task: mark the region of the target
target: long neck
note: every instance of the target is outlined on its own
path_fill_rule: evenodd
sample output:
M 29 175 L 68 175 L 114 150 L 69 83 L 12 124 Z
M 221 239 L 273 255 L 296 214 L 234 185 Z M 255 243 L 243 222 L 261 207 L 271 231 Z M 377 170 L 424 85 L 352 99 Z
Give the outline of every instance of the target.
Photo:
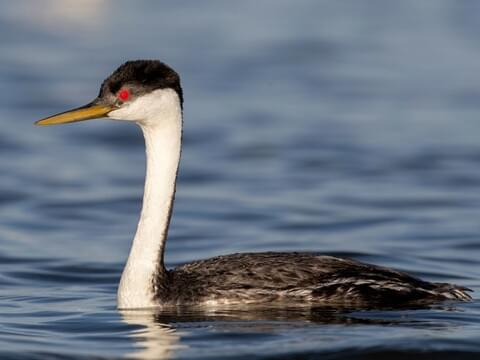
M 164 264 L 164 251 L 173 204 L 177 172 L 181 153 L 182 117 L 180 106 L 174 111 L 161 114 L 162 118 L 157 121 L 151 121 L 147 124 L 140 124 L 145 139 L 147 164 L 145 187 L 141 215 L 126 266 L 123 272 L 118 293 L 118 308 L 132 308 L 147 307 L 156 305 L 154 301 L 155 294 L 159 292 L 158 287 L 166 284 L 166 270 Z M 166 114 L 171 118 L 165 118 Z

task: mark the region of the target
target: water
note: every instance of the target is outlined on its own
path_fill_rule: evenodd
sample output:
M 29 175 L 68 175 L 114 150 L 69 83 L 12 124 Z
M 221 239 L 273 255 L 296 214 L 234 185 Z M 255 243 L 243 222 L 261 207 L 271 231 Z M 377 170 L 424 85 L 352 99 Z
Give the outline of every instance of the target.
M 161 58 L 182 73 L 185 96 L 185 141 L 174 216 L 166 255 L 169 267 L 199 258 L 242 251 L 308 250 L 344 256 L 402 269 L 432 281 L 456 282 L 480 291 L 480 48 L 478 41 L 480 3 L 469 1 L 277 1 L 208 2 L 102 1 L 32 1 L 0 2 L 0 358 L 87 358 L 293 358 L 364 359 L 368 358 L 475 359 L 480 353 L 480 302 L 445 304 L 429 309 L 410 309 L 390 311 L 337 311 L 330 309 L 226 309 L 208 312 L 157 313 L 150 311 L 120 313 L 115 307 L 115 291 L 136 225 L 143 185 L 144 155 L 140 131 L 130 124 L 99 121 L 39 129 L 31 125 L 35 119 L 89 102 L 96 95 L 101 80 L 128 58 Z

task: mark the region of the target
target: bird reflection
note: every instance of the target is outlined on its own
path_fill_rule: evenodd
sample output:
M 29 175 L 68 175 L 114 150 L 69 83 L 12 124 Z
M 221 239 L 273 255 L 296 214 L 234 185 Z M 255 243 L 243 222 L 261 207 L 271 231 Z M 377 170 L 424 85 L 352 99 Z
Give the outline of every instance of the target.
M 126 358 L 149 359 L 170 359 L 173 355 L 175 351 L 182 348 L 180 344 L 181 332 L 177 331 L 174 327 L 162 321 L 158 321 L 155 310 L 124 310 L 120 311 L 124 322 L 130 325 L 136 325 L 140 326 L 128 335 L 134 340 L 135 347 L 138 349 L 131 354 L 127 354 Z
M 315 308 L 249 307 L 241 307 L 216 309 L 194 308 L 174 308 L 167 311 L 155 309 L 129 310 L 120 310 L 122 317 L 127 324 L 136 326 L 130 335 L 138 349 L 126 357 L 146 359 L 169 359 L 188 346 L 182 343 L 182 337 L 188 335 L 188 328 L 197 329 L 201 327 L 215 327 L 230 331 L 269 332 L 302 326 L 314 325 L 404 325 L 419 327 L 438 328 L 439 324 L 411 318 L 405 316 L 405 310 L 411 310 L 432 309 L 432 307 L 412 307 L 400 309 L 396 308 L 395 311 L 383 311 L 362 309 L 319 307 Z M 434 307 L 441 310 L 456 311 L 452 307 Z M 196 327 L 191 327 L 194 322 Z

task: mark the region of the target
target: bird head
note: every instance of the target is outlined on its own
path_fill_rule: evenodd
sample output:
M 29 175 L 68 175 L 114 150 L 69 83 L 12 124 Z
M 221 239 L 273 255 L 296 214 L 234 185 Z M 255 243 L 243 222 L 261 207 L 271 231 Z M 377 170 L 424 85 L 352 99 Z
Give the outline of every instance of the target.
M 149 125 L 162 120 L 162 113 L 181 110 L 183 103 L 183 95 L 179 75 L 167 65 L 157 60 L 138 60 L 127 62 L 119 67 L 102 83 L 99 94 L 95 99 L 86 105 L 36 121 L 35 125 L 55 125 L 106 117 L 118 120 L 134 121 L 142 125 Z

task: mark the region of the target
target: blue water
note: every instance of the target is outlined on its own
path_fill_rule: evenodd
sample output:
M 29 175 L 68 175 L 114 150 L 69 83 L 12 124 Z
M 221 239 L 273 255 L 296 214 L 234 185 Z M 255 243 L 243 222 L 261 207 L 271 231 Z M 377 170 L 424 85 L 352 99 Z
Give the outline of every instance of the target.
M 125 59 L 160 58 L 181 72 L 185 96 L 185 138 L 175 209 L 166 258 L 170 266 L 201 258 L 241 251 L 308 250 L 345 256 L 408 271 L 429 280 L 459 283 L 480 292 L 480 10 L 480 2 L 458 0 L 450 1 L 207 1 L 194 1 L 0 1 L 0 358 L 49 359 L 88 358 L 209 358 L 442 359 L 476 359 L 480 357 L 480 302 L 445 304 L 432 308 L 389 311 L 350 311 L 291 309 L 253 309 L 166 313 L 148 311 L 119 313 L 115 307 L 116 289 L 138 218 L 144 175 L 144 150 L 139 130 L 131 124 L 103 121 L 44 128 L 31 125 L 38 118 L 86 103 L 96 96 L 100 82 Z

